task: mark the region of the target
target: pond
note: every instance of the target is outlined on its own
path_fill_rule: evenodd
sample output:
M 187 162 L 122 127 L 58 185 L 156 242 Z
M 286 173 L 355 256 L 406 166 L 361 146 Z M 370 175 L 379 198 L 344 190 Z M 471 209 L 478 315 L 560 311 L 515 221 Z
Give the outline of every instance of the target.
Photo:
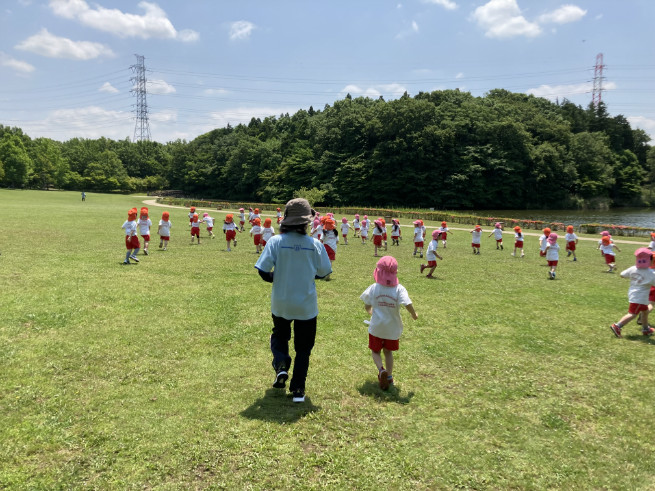
M 600 210 L 483 210 L 457 211 L 456 214 L 469 214 L 484 217 L 499 217 L 526 220 L 537 220 L 545 222 L 558 222 L 575 226 L 586 223 L 592 223 L 622 225 L 633 227 L 651 228 L 655 231 L 655 209 L 641 208 L 623 208 L 604 211 Z

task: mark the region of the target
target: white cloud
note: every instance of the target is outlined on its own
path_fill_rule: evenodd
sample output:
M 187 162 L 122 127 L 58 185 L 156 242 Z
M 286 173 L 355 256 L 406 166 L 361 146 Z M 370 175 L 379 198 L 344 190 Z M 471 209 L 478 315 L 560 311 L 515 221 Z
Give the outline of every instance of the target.
M 460 72 L 456 74 L 455 79 L 460 79 L 464 77 L 464 73 L 462 72 Z
M 603 18 L 603 14 L 601 13 L 597 15 L 596 14 L 595 20 L 599 20 Z
M 77 21 L 86 26 L 124 38 L 128 37 L 175 39 L 185 42 L 196 41 L 199 36 L 195 31 L 189 30 L 177 31 L 167 16 L 164 10 L 154 3 L 143 1 L 137 5 L 146 12 L 142 15 L 125 13 L 117 9 L 108 9 L 96 4 L 92 9 L 85 0 L 50 0 L 49 6 L 54 13 L 61 17 Z
M 395 37 L 395 39 L 402 39 L 408 36 L 419 32 L 419 26 L 416 21 L 412 21 L 411 25 L 406 29 L 398 33 Z
M 110 82 L 105 82 L 98 90 L 101 92 L 113 93 L 117 93 L 120 91 L 119 90 L 112 86 Z
M 256 26 L 252 23 L 248 21 L 241 20 L 230 23 L 230 30 L 229 34 L 230 40 L 238 40 L 245 39 L 249 38 Z
M 226 127 L 229 123 L 232 127 L 241 124 L 248 124 L 252 118 L 259 118 L 261 119 L 272 116 L 279 117 L 280 114 L 288 113 L 293 114 L 299 111 L 297 107 L 282 108 L 262 107 L 247 107 L 245 108 L 234 108 L 210 113 L 210 117 L 212 122 L 210 129 Z
M 412 29 L 414 32 L 418 32 L 419 31 L 419 27 L 418 24 L 414 21 L 412 21 Z
M 563 24 L 577 21 L 586 15 L 587 11 L 580 8 L 580 7 L 573 5 L 564 5 L 559 8 L 549 13 L 541 15 L 537 20 L 541 23 L 550 23 Z
M 115 55 L 110 48 L 102 44 L 88 41 L 73 41 L 69 39 L 53 35 L 44 28 L 36 34 L 28 38 L 15 46 L 18 49 L 35 53 L 50 58 L 61 58 L 77 60 L 87 60 L 105 56 L 110 57 Z
M 151 113 L 149 117 L 149 121 L 156 123 L 160 123 L 173 122 L 177 121 L 177 115 L 178 117 L 177 111 L 173 110 L 166 110 L 162 111 Z
M 572 96 L 583 94 L 590 94 L 593 90 L 593 85 L 590 81 L 585 83 L 549 86 L 551 85 L 542 85 L 536 88 L 527 89 L 526 93 L 540 97 L 546 98 L 551 100 L 569 98 Z M 606 82 L 603 86 L 603 91 L 616 89 L 617 87 L 616 83 L 612 82 Z
M 507 38 L 517 36 L 535 37 L 541 33 L 541 29 L 538 24 L 529 21 L 522 16 L 516 0 L 490 0 L 488 3 L 475 9 L 472 15 L 473 20 L 475 20 L 481 28 L 485 30 L 485 36 L 493 38 Z
M 347 93 L 354 97 L 367 97 L 372 99 L 376 99 L 382 96 L 386 99 L 391 99 L 401 97 L 407 90 L 404 86 L 395 83 L 393 84 L 386 84 L 363 88 L 353 84 L 349 84 L 340 91 L 339 95 L 342 99 Z
M 626 118 L 633 128 L 634 127 L 644 130 L 651 138 L 651 143 L 655 138 L 655 119 L 648 118 L 641 116 L 630 116 Z
M 176 92 L 176 89 L 165 81 L 158 79 L 147 79 L 147 89 L 148 93 L 159 95 L 174 93 Z
M 453 10 L 457 8 L 458 6 L 456 3 L 451 0 L 423 0 L 424 3 L 429 3 L 442 6 L 448 10 Z
M 12 69 L 22 74 L 32 73 L 35 69 L 34 66 L 26 62 L 18 60 L 10 56 L 5 53 L 0 51 L 0 66 L 4 66 Z
M 212 96 L 213 95 L 224 95 L 230 93 L 228 90 L 219 88 L 220 89 L 213 89 L 209 88 L 211 89 L 205 89 L 203 92 L 204 95 Z

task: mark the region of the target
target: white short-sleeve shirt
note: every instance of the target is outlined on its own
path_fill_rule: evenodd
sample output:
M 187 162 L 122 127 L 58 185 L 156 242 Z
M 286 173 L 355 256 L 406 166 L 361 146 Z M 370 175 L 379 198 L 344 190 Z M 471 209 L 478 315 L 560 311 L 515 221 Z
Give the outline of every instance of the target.
M 168 221 L 160 220 L 159 223 L 159 234 L 162 236 L 170 236 L 170 230 L 172 226 L 172 222 L 170 220 Z
M 648 305 L 649 301 L 650 286 L 655 285 L 655 271 L 649 268 L 637 268 L 635 265 L 621 272 L 621 276 L 625 278 L 630 278 L 630 286 L 628 290 L 628 298 L 630 303 L 634 303 Z
M 438 246 L 438 240 L 431 240 L 428 246 L 426 254 L 426 259 L 429 261 L 436 261 L 437 258 L 435 253 L 437 252 Z
M 368 332 L 377 337 L 384 339 L 395 340 L 400 338 L 403 330 L 403 325 L 400 313 L 400 307 L 410 305 L 412 302 L 408 295 L 407 291 L 401 284 L 391 287 L 374 283 L 367 288 L 359 298 L 367 305 L 372 305 L 372 315 L 369 326 Z
M 139 219 L 138 222 L 139 231 L 140 235 L 149 235 L 150 233 L 150 228 L 152 225 L 151 219 L 150 221 L 149 217 L 148 219 Z

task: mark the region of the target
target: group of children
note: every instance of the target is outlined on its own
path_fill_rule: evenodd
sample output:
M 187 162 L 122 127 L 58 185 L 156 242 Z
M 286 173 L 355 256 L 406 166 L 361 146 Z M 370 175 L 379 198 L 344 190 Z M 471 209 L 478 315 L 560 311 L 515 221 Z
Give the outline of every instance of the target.
M 128 266 L 131 260 L 138 264 L 139 260 L 137 256 L 141 248 L 138 235 L 141 235 L 144 244 L 143 251 L 144 255 L 149 255 L 148 249 L 150 240 L 150 229 L 152 222 L 149 217 L 149 211 L 147 207 L 142 207 L 137 222 L 137 208 L 133 208 L 128 211 L 128 219 L 124 222 L 123 227 L 125 235 L 125 242 L 127 251 L 123 264 Z M 166 251 L 170 237 L 171 224 L 169 211 L 162 212 L 162 219 L 159 221 L 158 232 L 160 239 L 159 247 Z

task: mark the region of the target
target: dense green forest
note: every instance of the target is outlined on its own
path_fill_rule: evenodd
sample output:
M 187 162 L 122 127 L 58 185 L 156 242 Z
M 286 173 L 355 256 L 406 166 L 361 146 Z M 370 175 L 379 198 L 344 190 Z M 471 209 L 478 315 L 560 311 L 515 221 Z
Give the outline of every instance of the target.
M 459 90 L 436 91 L 390 101 L 347 97 L 319 110 L 299 110 L 295 114 L 251 120 L 249 124 L 216 129 L 189 142 L 180 140 L 168 143 L 75 139 L 64 142 L 26 136 L 20 129 L 0 125 L 0 184 L 8 187 L 76 189 L 90 191 L 151 191 L 165 189 L 181 189 L 187 196 L 199 198 L 283 203 L 303 187 L 325 205 L 432 207 L 439 209 L 530 208 L 559 208 L 655 205 L 655 147 L 649 146 L 650 137 L 642 130 L 632 128 L 624 116 L 610 116 L 604 104 L 583 108 L 568 101 L 554 103 L 542 98 L 496 89 L 480 98 Z

